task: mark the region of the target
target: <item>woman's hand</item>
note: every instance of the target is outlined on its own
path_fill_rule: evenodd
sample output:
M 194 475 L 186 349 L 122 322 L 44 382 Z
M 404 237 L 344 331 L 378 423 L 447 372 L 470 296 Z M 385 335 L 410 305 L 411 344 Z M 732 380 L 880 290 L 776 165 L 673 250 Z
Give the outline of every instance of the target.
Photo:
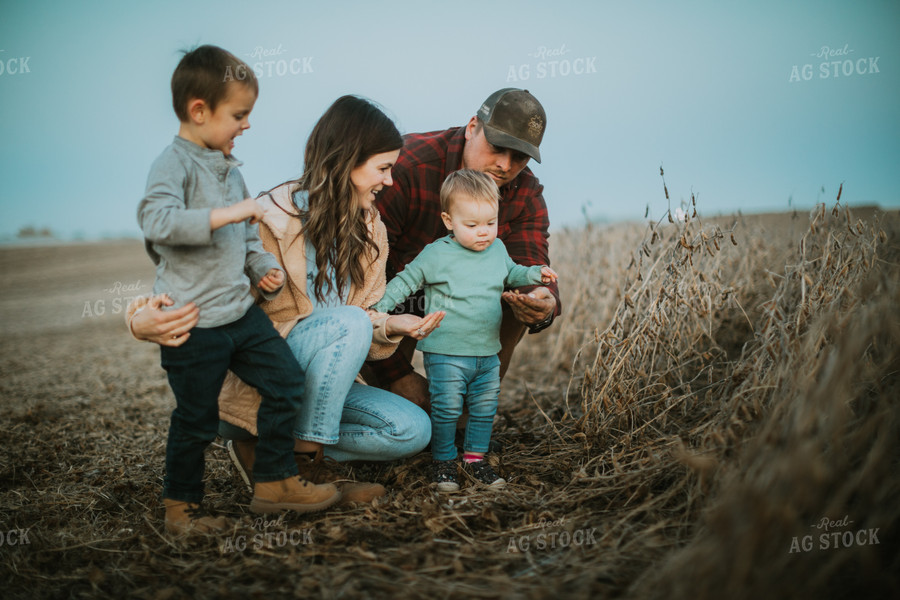
M 385 331 L 388 336 L 403 335 L 418 340 L 424 339 L 426 337 L 439 326 L 446 313 L 445 311 L 437 311 L 423 317 L 419 317 L 411 314 L 391 315 L 387 320 L 385 324 Z
M 190 335 L 189 331 L 196 325 L 199 319 L 199 309 L 194 303 L 190 303 L 176 310 L 164 311 L 160 307 L 173 305 L 174 301 L 165 294 L 160 294 L 151 297 L 143 308 L 134 314 L 130 322 L 131 331 L 137 339 L 153 342 L 165 346 L 176 347 L 182 345 Z

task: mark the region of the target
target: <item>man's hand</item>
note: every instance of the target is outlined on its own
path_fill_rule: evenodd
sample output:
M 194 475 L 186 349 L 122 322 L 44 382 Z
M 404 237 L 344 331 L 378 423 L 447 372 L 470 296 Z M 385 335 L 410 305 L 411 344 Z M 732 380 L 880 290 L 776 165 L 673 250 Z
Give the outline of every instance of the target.
M 190 303 L 176 310 L 164 311 L 160 307 L 173 305 L 174 301 L 165 294 L 160 294 L 150 298 L 144 308 L 140 310 L 131 318 L 130 325 L 133 335 L 140 340 L 150 341 L 164 346 L 175 347 L 182 345 L 190 336 L 189 332 L 197 323 L 199 319 L 199 310 L 195 303 Z
M 546 287 L 537 287 L 527 294 L 520 293 L 516 290 L 504 292 L 502 297 L 510 306 L 516 319 L 527 325 L 533 325 L 541 322 L 552 314 L 556 306 L 556 299 Z
M 431 407 L 427 379 L 415 371 L 389 384 L 389 391 L 405 398 L 409 400 L 430 414 Z

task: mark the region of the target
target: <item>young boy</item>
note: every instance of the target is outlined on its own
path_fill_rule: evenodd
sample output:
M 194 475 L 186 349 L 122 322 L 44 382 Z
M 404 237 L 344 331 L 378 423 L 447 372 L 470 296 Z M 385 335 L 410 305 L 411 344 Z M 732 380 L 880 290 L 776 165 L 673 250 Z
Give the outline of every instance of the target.
M 451 234 L 430 244 L 388 284 L 383 298 L 371 308 L 383 312 L 389 311 L 410 294 L 425 286 L 426 313 L 438 310 L 447 311 L 441 326 L 416 346 L 423 352 L 431 399 L 433 479 L 440 491 L 458 491 L 455 438 L 456 424 L 465 402 L 469 410 L 469 419 L 466 425 L 463 466 L 476 480 L 493 487 L 502 487 L 507 482 L 498 476 L 484 459 L 490 440 L 493 418 L 496 412 L 500 385 L 498 353 L 500 349 L 499 330 L 502 316 L 501 297 L 504 288 L 555 281 L 558 275 L 547 266 L 524 267 L 514 263 L 497 235 L 499 189 L 488 174 L 464 168 L 450 174 L 443 183 L 440 193 L 443 222 Z
M 174 302 L 173 309 L 194 301 L 199 309 L 199 322 L 185 343 L 178 347 L 161 346 L 161 360 L 176 400 L 167 440 L 164 497 L 166 530 L 175 534 L 194 530 L 211 533 L 226 527 L 225 519 L 208 517 L 200 507 L 203 495 L 204 449 L 216 437 L 218 422 L 218 396 L 228 369 L 259 390 L 263 400 L 258 413 L 259 439 L 254 467 L 255 492 L 249 509 L 260 514 L 282 510 L 309 511 L 328 507 L 341 497 L 332 484 L 315 485 L 297 478 L 291 427 L 301 401 L 300 369 L 288 346 L 253 299 L 250 289 L 254 282 L 265 298 L 273 298 L 284 284 L 284 274 L 274 256 L 264 251 L 254 223 L 263 215 L 261 209 L 250 196 L 238 168 L 241 163 L 231 155 L 234 139 L 249 127 L 248 117 L 258 95 L 258 84 L 251 69 L 223 48 L 203 45 L 185 54 L 172 76 L 173 105 L 180 122 L 179 134 L 151 166 L 145 195 L 138 207 L 138 221 L 144 233 L 146 249 L 157 267 L 154 294 L 166 293 Z

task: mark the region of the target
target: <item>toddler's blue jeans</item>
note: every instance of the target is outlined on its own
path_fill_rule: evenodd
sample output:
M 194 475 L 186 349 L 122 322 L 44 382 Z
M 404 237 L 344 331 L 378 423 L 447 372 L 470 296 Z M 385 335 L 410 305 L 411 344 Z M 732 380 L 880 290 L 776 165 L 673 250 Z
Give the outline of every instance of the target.
M 500 388 L 500 360 L 496 354 L 482 357 L 470 356 L 456 356 L 424 352 L 424 364 L 428 379 L 431 404 L 432 436 L 431 447 L 434 460 L 451 460 L 457 457 L 455 442 L 456 425 L 465 403 L 469 411 L 469 417 L 465 432 L 464 450 L 472 452 L 487 452 L 491 435 L 493 418 L 496 413 Z

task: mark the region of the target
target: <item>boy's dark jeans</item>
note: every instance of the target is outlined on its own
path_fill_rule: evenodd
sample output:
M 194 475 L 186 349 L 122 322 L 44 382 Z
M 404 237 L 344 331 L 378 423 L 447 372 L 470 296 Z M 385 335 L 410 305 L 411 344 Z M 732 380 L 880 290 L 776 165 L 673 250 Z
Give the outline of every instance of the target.
M 256 448 L 253 470 L 254 481 L 261 482 L 282 480 L 298 474 L 294 459 L 292 427 L 301 403 L 302 386 L 301 371 L 286 342 L 277 332 L 268 318 L 258 306 L 253 305 L 244 316 L 232 323 L 213 328 L 193 328 L 188 339 L 180 348 L 161 347 L 161 361 L 176 399 L 176 407 L 172 414 L 168 436 L 163 497 L 175 500 L 199 503 L 203 496 L 204 450 L 215 438 L 219 421 L 218 398 L 226 373 L 230 369 L 242 380 L 259 391 L 262 399 L 257 416 L 259 443 Z

